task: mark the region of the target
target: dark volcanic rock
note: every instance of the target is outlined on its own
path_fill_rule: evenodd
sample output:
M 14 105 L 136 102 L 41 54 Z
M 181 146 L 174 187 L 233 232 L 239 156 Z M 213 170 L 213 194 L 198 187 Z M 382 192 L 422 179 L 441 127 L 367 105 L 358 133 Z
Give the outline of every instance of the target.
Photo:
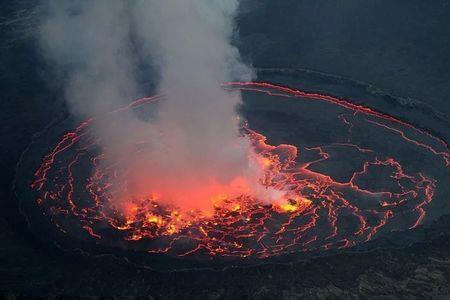
M 52 243 L 44 243 L 39 237 L 32 235 L 11 191 L 16 164 L 35 133 L 42 131 L 49 123 L 67 116 L 61 95 L 55 94 L 55 86 L 47 86 L 56 78 L 42 71 L 44 67 L 32 36 L 32 8 L 36 1 L 21 1 L 20 6 L 14 1 L 2 1 L 0 12 L 3 20 L 14 20 L 14 22 L 4 22 L 0 28 L 2 43 L 0 50 L 0 142 L 0 196 L 1 200 L 0 227 L 0 295 L 7 299 L 117 299 L 414 299 L 450 299 L 450 216 L 444 216 L 431 224 L 411 232 L 400 243 L 397 235 L 368 244 L 368 249 L 351 250 L 309 260 L 282 264 L 269 264 L 246 268 L 231 268 L 221 271 L 194 270 L 174 273 L 153 271 L 138 267 L 110 255 L 90 256 L 80 251 L 65 252 Z M 408 106 L 418 107 L 428 116 L 433 115 L 431 129 L 448 138 L 449 133 L 450 59 L 450 5 L 448 0 L 424 1 L 383 0 L 353 1 L 260 1 L 246 0 L 249 10 L 239 18 L 241 40 L 235 41 L 257 68 L 277 69 L 280 83 L 296 86 L 304 84 L 306 77 L 291 77 L 291 82 L 286 82 L 286 72 L 294 72 L 298 69 L 312 69 L 358 79 L 364 89 L 382 97 L 402 114 Z M 333 88 L 337 96 L 340 92 L 337 83 Z M 398 105 L 397 99 L 402 99 L 403 105 Z
M 280 299 L 331 299 L 335 298 L 356 299 L 366 298 L 379 299 L 446 298 L 450 296 L 450 229 L 446 225 L 449 221 L 447 216 L 434 224 L 430 229 L 419 229 L 432 237 L 429 241 L 397 249 L 382 249 L 359 253 L 347 252 L 327 257 L 317 258 L 309 261 L 285 264 L 272 264 L 246 268 L 233 268 L 222 271 L 189 271 L 172 273 L 156 272 L 133 267 L 128 264 L 107 256 L 100 257 L 76 256 L 59 253 L 28 252 L 27 248 L 17 246 L 1 253 L 21 258 L 22 268 L 16 262 L 5 265 L 14 270 L 6 283 L 9 288 L 2 286 L 4 295 L 14 295 L 20 290 L 24 296 L 37 293 L 57 295 L 91 295 L 93 300 L 98 295 L 123 295 L 124 299 L 130 295 L 144 295 L 151 296 L 155 299 L 177 299 L 187 297 L 191 299 L 228 299 L 232 298 L 265 299 L 273 298 Z M 48 265 L 42 266 L 43 258 Z

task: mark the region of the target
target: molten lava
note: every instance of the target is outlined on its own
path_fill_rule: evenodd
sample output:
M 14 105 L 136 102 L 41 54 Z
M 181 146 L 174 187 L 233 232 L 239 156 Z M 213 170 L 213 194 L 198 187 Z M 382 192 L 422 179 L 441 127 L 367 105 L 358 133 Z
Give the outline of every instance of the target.
M 250 192 L 248 182 L 243 178 L 236 178 L 230 186 L 222 186 L 212 182 L 205 182 L 204 189 L 185 195 L 169 191 L 157 191 L 145 196 L 128 198 L 119 205 L 113 201 L 120 170 L 112 166 L 106 167 L 100 163 L 105 155 L 99 152 L 89 127 L 97 120 L 93 118 L 79 125 L 75 130 L 66 133 L 42 162 L 35 174 L 32 188 L 37 192 L 37 202 L 60 231 L 70 235 L 87 237 L 80 232 L 86 232 L 89 238 L 111 245 L 118 245 L 154 253 L 166 253 L 172 256 L 206 255 L 211 256 L 256 257 L 263 258 L 290 252 L 347 247 L 370 240 L 383 230 L 389 231 L 416 227 L 424 220 L 427 207 L 433 199 L 437 182 L 421 172 L 412 173 L 405 171 L 403 166 L 393 157 L 382 157 L 373 149 L 362 147 L 352 141 L 302 148 L 292 145 L 269 145 L 265 136 L 252 130 L 247 124 L 242 127 L 243 135 L 251 141 L 253 160 L 262 171 L 258 179 L 263 193 L 274 193 L 272 201 L 266 203 Z M 442 162 L 444 168 L 448 168 L 450 151 L 445 141 L 408 123 L 372 109 L 326 95 L 313 94 L 265 83 L 246 82 L 224 84 L 224 88 L 235 88 L 269 95 L 320 101 L 339 106 L 353 114 L 359 114 L 367 118 L 366 122 L 379 129 L 396 133 L 404 142 L 428 152 Z M 351 171 L 350 180 L 337 180 L 325 173 L 313 170 L 315 166 L 332 159 L 335 149 L 353 150 L 365 159 Z M 212 204 L 213 210 L 187 209 L 160 199 L 168 194 L 174 197 L 186 197 L 194 201 L 198 197 L 207 197 Z M 138 100 L 128 106 L 111 113 L 111 117 L 120 112 L 137 108 L 161 97 L 157 96 Z M 352 121 L 344 114 L 337 117 L 352 129 Z M 385 182 L 381 188 L 375 185 L 378 180 Z

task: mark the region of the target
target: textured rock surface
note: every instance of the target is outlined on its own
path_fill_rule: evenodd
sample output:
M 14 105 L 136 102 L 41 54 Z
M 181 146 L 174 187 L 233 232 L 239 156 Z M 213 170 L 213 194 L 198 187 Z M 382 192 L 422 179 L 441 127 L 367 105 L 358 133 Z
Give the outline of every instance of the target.
M 10 258 L 2 267 L 2 272 L 8 271 L 9 276 L 2 281 L 2 293 L 12 296 L 21 290 L 23 295 L 46 294 L 55 295 L 124 295 L 142 295 L 151 296 L 155 299 L 177 299 L 187 297 L 191 299 L 267 299 L 271 298 L 282 299 L 359 299 L 363 298 L 378 299 L 421 299 L 426 298 L 447 299 L 450 295 L 450 218 L 442 218 L 429 229 L 419 228 L 431 239 L 425 243 L 417 243 L 410 246 L 396 249 L 382 249 L 358 253 L 346 252 L 332 256 L 313 259 L 308 261 L 286 264 L 271 264 L 245 268 L 233 268 L 222 271 L 191 271 L 171 273 L 157 272 L 133 267 L 122 261 L 109 256 L 92 257 L 81 255 L 74 255 L 43 248 L 32 250 L 15 237 L 2 236 L 2 246 L 7 241 L 16 240 L 16 244 L 2 247 L 1 256 Z
M 34 41 L 29 39 L 31 27 L 21 25 L 33 23 L 33 14 L 16 7 L 14 1 L 3 1 L 1 8 L 0 86 L 0 200 L 0 295 L 8 299 L 30 299 L 34 296 L 57 299 L 227 299 L 450 299 L 450 217 L 442 217 L 428 229 L 420 228 L 412 234 L 411 241 L 397 248 L 390 248 L 397 240 L 382 240 L 373 245 L 373 251 L 357 253 L 349 251 L 304 262 L 265 265 L 249 268 L 231 268 L 222 272 L 196 271 L 172 273 L 161 273 L 135 267 L 111 256 L 91 257 L 79 252 L 69 253 L 60 250 L 56 245 L 43 243 L 27 230 L 26 221 L 20 214 L 11 190 L 15 166 L 34 133 L 40 131 L 51 121 L 65 116 L 64 104 L 60 96 L 50 92 L 47 79 Z M 248 1 L 251 12 L 240 19 L 242 39 L 240 46 L 258 68 L 308 68 L 350 77 L 380 86 L 389 94 L 404 96 L 406 104 L 413 95 L 426 109 L 434 105 L 436 113 L 450 114 L 449 90 L 450 68 L 449 1 L 390 1 L 267 1 Z M 448 125 L 440 123 L 440 133 L 448 134 Z M 34 5 L 36 1 L 23 1 L 22 4 Z M 261 11 L 271 18 L 258 17 Z M 115 295 L 109 298 L 98 295 Z

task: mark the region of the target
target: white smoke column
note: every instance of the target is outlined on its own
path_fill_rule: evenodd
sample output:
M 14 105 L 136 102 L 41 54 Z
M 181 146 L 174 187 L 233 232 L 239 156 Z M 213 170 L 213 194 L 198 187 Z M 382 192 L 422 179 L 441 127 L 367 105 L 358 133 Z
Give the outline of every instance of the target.
M 193 1 L 178 0 L 160 1 L 147 1 L 143 0 L 138 2 L 135 8 L 135 24 L 138 33 L 153 60 L 158 62 L 161 74 L 160 91 L 166 95 L 161 107 L 157 124 L 162 132 L 161 140 L 163 149 L 153 157 L 155 164 L 149 168 L 158 174 L 158 182 L 143 183 L 144 186 L 167 191 L 171 188 L 178 191 L 171 198 L 182 197 L 177 204 L 193 206 L 203 206 L 204 199 L 194 199 L 211 196 L 209 193 L 221 192 L 230 193 L 228 189 L 219 187 L 230 185 L 234 179 L 248 177 L 250 173 L 249 144 L 245 138 L 240 137 L 236 112 L 236 106 L 240 101 L 240 94 L 225 91 L 220 85 L 221 82 L 233 79 L 249 80 L 252 76 L 252 70 L 241 62 L 238 50 L 230 43 L 234 30 L 234 20 L 239 2 L 234 0 L 218 1 L 205 0 Z M 144 170 L 137 172 L 138 166 L 133 173 L 142 178 Z M 215 186 L 214 189 L 197 194 L 203 189 Z
M 78 1 L 45 1 L 47 14 L 40 28 L 40 39 L 44 55 L 52 62 L 68 71 L 69 77 L 67 81 L 66 98 L 73 113 L 89 118 L 94 113 L 100 113 L 116 108 L 122 104 L 128 102 L 135 92 L 135 86 L 132 74 L 132 63 L 128 49 L 129 42 L 128 38 L 129 26 L 126 16 L 126 8 L 123 1 L 113 0 Z
M 194 1 L 187 0 L 149 1 L 141 0 L 135 8 L 137 30 L 152 57 L 160 65 L 161 75 L 160 90 L 167 96 L 161 108 L 159 123 L 165 135 L 170 134 L 165 141 L 176 143 L 172 148 L 185 153 L 171 159 L 178 159 L 172 163 L 176 165 L 189 163 L 194 166 L 214 169 L 219 168 L 225 174 L 227 169 L 233 170 L 236 157 L 228 157 L 231 144 L 235 145 L 239 135 L 235 109 L 240 100 L 239 94 L 227 92 L 220 87 L 220 83 L 232 79 L 250 79 L 252 75 L 251 69 L 240 62 L 239 52 L 230 43 L 234 27 L 234 18 L 238 8 L 238 1 L 233 0 L 219 1 L 204 0 Z M 205 160 L 209 162 L 209 166 L 205 166 Z
M 130 101 L 138 93 L 133 75 L 133 61 L 130 49 L 129 33 L 130 29 L 130 17 L 129 10 L 124 1 L 117 0 L 71 1 L 50 0 L 41 2 L 44 14 L 40 27 L 39 36 L 43 55 L 48 59 L 49 64 L 55 69 L 59 70 L 65 83 L 65 95 L 69 108 L 73 115 L 82 118 L 86 118 L 104 113 L 122 106 Z M 109 151 L 114 158 L 124 155 L 123 151 L 129 151 L 131 140 L 125 144 L 125 137 L 129 136 L 128 124 L 122 124 L 128 120 L 118 121 L 105 120 L 95 123 L 94 129 L 104 151 Z
M 119 203 L 132 199 L 154 196 L 167 203 L 188 209 L 211 209 L 214 198 L 233 197 L 245 193 L 253 194 L 267 201 L 280 196 L 280 192 L 266 189 L 257 182 L 262 173 L 259 165 L 251 158 L 251 147 L 247 138 L 240 136 L 236 108 L 241 100 L 240 93 L 225 91 L 219 83 L 229 80 L 250 80 L 253 74 L 251 68 L 242 63 L 238 51 L 230 42 L 234 33 L 234 20 L 239 4 L 237 0 L 139 0 L 128 2 L 116 0 L 74 1 L 46 1 L 48 14 L 41 26 L 41 36 L 42 49 L 51 62 L 65 70 L 68 75 L 66 87 L 66 97 L 73 113 L 85 117 L 101 114 L 128 103 L 137 94 L 137 83 L 133 76 L 134 60 L 130 49 L 132 32 L 137 33 L 133 38 L 160 72 L 159 90 L 166 95 L 158 107 L 158 117 L 150 121 L 144 121 L 128 113 L 115 120 L 107 119 L 94 124 L 95 133 L 105 154 L 105 165 L 111 165 L 120 160 L 119 178 L 115 185 L 121 188 L 115 194 Z M 145 140 L 149 146 L 136 152 L 136 144 Z

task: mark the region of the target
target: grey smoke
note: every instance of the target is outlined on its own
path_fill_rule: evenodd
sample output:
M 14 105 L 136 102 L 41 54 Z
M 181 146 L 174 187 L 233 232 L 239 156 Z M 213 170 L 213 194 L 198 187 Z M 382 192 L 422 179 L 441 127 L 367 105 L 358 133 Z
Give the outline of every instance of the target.
M 44 2 L 45 14 L 40 27 L 40 39 L 44 55 L 53 63 L 68 73 L 68 78 L 66 86 L 66 98 L 73 113 L 85 117 L 115 108 L 128 101 L 136 92 L 136 87 L 132 74 L 133 62 L 129 49 L 129 36 L 130 24 L 127 15 L 127 8 L 124 1 L 112 0 L 78 1 L 61 1 L 53 0 Z
M 200 206 L 192 196 L 206 184 L 225 186 L 237 177 L 250 177 L 253 185 L 257 174 L 247 156 L 251 150 L 248 139 L 240 136 L 235 106 L 241 101 L 239 92 L 224 91 L 219 82 L 230 80 L 249 80 L 253 77 L 252 69 L 242 62 L 238 51 L 230 42 L 235 32 L 234 19 L 239 9 L 239 0 L 140 0 L 129 2 L 114 0 L 97 0 L 93 1 L 45 1 L 46 13 L 41 26 L 40 35 L 43 52 L 53 64 L 67 71 L 66 98 L 73 113 L 85 117 L 98 114 L 119 107 L 128 102 L 140 92 L 133 71 L 138 67 L 131 51 L 132 37 L 138 40 L 139 50 L 152 65 L 157 66 L 160 76 L 158 90 L 166 95 L 155 118 L 150 123 L 129 115 L 113 123 L 97 123 L 96 133 L 111 162 L 118 160 L 125 161 L 122 174 L 126 176 L 128 193 L 138 196 L 143 196 L 153 190 L 168 191 L 176 187 L 178 193 L 168 195 L 169 200 L 179 205 Z M 138 154 L 133 153 L 134 142 L 143 139 L 149 141 L 152 146 Z

